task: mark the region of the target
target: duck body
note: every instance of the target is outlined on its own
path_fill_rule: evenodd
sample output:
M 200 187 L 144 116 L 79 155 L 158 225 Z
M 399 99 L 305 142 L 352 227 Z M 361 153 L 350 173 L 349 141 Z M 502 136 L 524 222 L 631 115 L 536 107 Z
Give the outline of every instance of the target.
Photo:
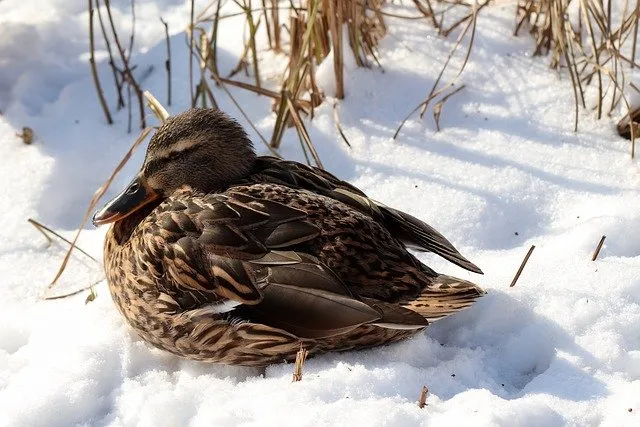
M 469 306 L 485 292 L 470 282 L 435 273 L 409 252 L 408 247 L 434 252 L 471 271 L 481 271 L 461 255 L 446 239 L 422 221 L 369 199 L 363 192 L 322 170 L 270 157 L 257 157 L 249 170 L 233 180 L 199 188 L 185 184 L 115 221 L 106 236 L 104 256 L 108 283 L 114 302 L 126 320 L 145 341 L 182 357 L 216 363 L 261 366 L 293 359 L 301 346 L 312 354 L 369 347 L 403 339 L 422 330 L 431 322 Z

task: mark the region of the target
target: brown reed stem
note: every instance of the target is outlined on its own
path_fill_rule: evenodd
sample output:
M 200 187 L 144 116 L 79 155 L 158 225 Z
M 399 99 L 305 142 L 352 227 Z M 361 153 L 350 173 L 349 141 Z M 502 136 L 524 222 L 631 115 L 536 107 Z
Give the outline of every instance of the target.
M 340 135 L 349 148 L 352 148 L 346 136 L 343 131 L 340 121 L 337 109 L 337 102 L 333 102 L 333 115 L 335 124 L 338 131 Z
M 273 35 L 274 49 L 277 53 L 281 51 L 281 41 L 279 15 L 279 11 L 277 5 L 279 0 L 271 0 L 271 17 L 273 24 Z
M 211 70 L 215 75 L 219 75 L 217 64 L 217 54 L 218 36 L 218 32 L 220 16 L 220 9 L 222 4 L 222 0 L 217 0 L 217 7 L 215 17 L 212 28 L 211 37 L 210 42 L 212 46 L 211 52 L 211 57 L 209 61 Z
M 424 385 L 421 390 L 421 391 L 418 403 L 419 408 L 423 408 L 427 405 L 426 402 L 427 397 L 428 393 L 428 389 L 426 385 Z
M 68 244 L 76 249 L 96 263 L 101 264 L 99 261 L 78 246 L 48 227 L 38 221 L 28 217 L 27 221 L 35 227 L 40 233 L 44 235 L 48 242 L 49 247 L 53 241 L 49 235 L 50 234 L 54 236 Z
M 130 62 L 131 57 L 133 49 L 135 34 L 136 19 L 135 8 L 135 0 L 131 0 L 131 8 L 132 22 L 132 26 L 129 43 L 129 47 L 127 53 L 127 62 Z
M 265 19 L 265 31 L 267 36 L 269 48 L 272 49 L 274 48 L 273 42 L 272 35 L 271 25 L 268 12 L 267 9 L 266 0 L 261 0 L 262 10 L 263 15 Z
M 514 287 L 520 276 L 532 253 L 535 248 L 535 245 L 532 245 L 522 262 L 517 272 L 510 285 L 510 287 Z
M 604 234 L 599 241 L 599 242 L 594 252 L 592 257 L 592 261 L 596 261 L 604 242 L 606 238 L 606 237 Z
M 67 293 L 52 295 L 46 295 L 42 297 L 45 300 L 52 300 L 63 299 L 72 296 L 76 295 L 84 291 L 94 289 L 92 288 L 105 279 L 105 277 L 102 277 L 89 285 L 73 291 Z M 85 304 L 89 301 L 85 300 Z
M 53 288 L 63 273 L 74 249 L 80 234 L 83 228 L 97 204 L 97 203 L 109 187 L 117 174 L 124 166 L 126 164 L 137 147 L 144 141 L 151 130 L 151 128 L 144 128 L 136 140 L 133 144 L 107 180 L 94 194 L 91 200 L 83 218 L 78 228 L 70 247 L 65 256 L 54 278 L 48 287 L 46 292 Z
M 168 27 L 168 23 L 161 18 L 160 20 L 164 27 L 165 31 L 165 37 L 167 52 L 167 58 L 165 61 L 165 67 L 167 78 L 167 105 L 171 107 L 172 99 L 172 93 L 171 60 L 171 46 Z
M 329 6 L 329 16 L 331 31 L 331 36 L 333 47 L 334 75 L 335 75 L 336 90 L 335 97 L 339 99 L 344 99 L 344 66 L 342 44 L 343 5 L 341 0 L 328 0 Z
M 633 26 L 633 33 L 634 35 L 632 41 L 631 67 L 633 69 L 635 65 L 636 49 L 637 40 L 638 32 L 638 24 L 639 18 L 638 14 L 640 13 L 640 0 L 637 0 L 635 10 L 635 18 Z
M 449 98 L 463 90 L 467 85 L 462 85 L 457 88 L 448 94 L 444 96 L 434 105 L 433 110 L 433 114 L 436 125 L 436 129 L 438 132 L 441 130 L 440 125 L 440 118 L 444 105 Z
M 133 76 L 132 71 L 130 67 L 128 58 L 118 36 L 111 11 L 110 0 L 105 0 L 105 5 L 110 25 L 116 46 L 123 64 L 123 76 L 126 82 L 133 87 L 138 99 L 138 104 L 140 116 L 140 124 L 143 129 L 146 127 L 146 122 L 145 118 L 143 94 L 137 82 Z
M 301 345 L 300 350 L 297 352 L 296 357 L 292 382 L 298 382 L 302 380 L 302 369 L 307 357 L 309 352 L 305 349 Z
M 194 91 L 193 78 L 193 51 L 194 39 L 193 35 L 194 27 L 194 11 L 195 7 L 194 4 L 194 0 L 190 0 L 190 23 L 188 35 L 189 37 L 189 82 L 190 92 L 191 108 L 195 107 L 196 103 L 196 99 Z
M 89 61 L 93 80 L 104 115 L 108 124 L 113 124 L 113 120 L 107 104 L 99 78 L 95 61 L 95 53 L 94 32 L 93 17 L 94 11 L 93 4 L 93 0 L 88 0 L 89 16 L 89 40 L 90 56 Z
M 119 110 L 125 106 L 125 105 L 122 93 L 122 88 L 123 84 L 122 80 L 118 78 L 119 71 L 116 66 L 115 63 L 111 47 L 111 44 L 103 21 L 102 14 L 100 11 L 100 0 L 96 0 L 96 7 L 98 18 L 109 59 L 109 64 L 111 68 L 117 95 L 117 110 Z
M 286 98 L 288 108 L 291 116 L 299 133 L 301 139 L 310 151 L 313 157 L 316 164 L 320 169 L 324 169 L 321 161 L 309 136 L 305 126 L 292 100 L 290 92 L 286 91 L 285 90 L 284 95 Z

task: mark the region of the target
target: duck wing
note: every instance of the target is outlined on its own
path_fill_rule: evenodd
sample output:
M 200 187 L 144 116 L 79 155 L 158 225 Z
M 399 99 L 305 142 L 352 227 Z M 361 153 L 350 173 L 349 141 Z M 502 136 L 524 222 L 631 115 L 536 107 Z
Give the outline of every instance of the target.
M 247 180 L 256 183 L 263 182 L 273 183 L 290 187 L 308 190 L 340 201 L 368 215 L 386 227 L 397 239 L 404 243 L 406 247 L 420 251 L 432 252 L 463 268 L 476 273 L 482 274 L 481 269 L 467 259 L 441 234 L 429 225 L 411 215 L 386 206 L 368 197 L 361 190 L 323 170 L 295 162 L 278 159 L 274 157 L 264 156 L 258 158 L 256 166 L 256 172 Z
M 231 190 L 224 194 L 212 194 L 182 202 L 175 202 L 173 207 L 160 212 L 157 222 L 163 234 L 162 240 L 158 239 L 158 250 L 163 250 L 164 270 L 172 285 L 164 299 L 176 302 L 187 316 L 223 316 L 230 319 L 264 324 L 282 329 L 301 338 L 320 338 L 338 335 L 364 324 L 377 324 L 385 328 L 406 329 L 424 328 L 428 323 L 424 317 L 409 309 L 372 300 L 366 301 L 355 296 L 334 272 L 315 257 L 290 249 L 295 246 L 314 239 L 320 234 L 320 230 L 306 219 L 306 212 L 273 201 L 255 198 Z

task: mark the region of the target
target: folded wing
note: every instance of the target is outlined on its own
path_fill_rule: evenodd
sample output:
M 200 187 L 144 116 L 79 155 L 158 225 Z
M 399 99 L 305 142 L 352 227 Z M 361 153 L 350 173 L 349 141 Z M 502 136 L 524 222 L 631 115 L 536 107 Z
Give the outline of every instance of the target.
M 363 192 L 346 182 L 323 170 L 298 163 L 266 156 L 259 158 L 257 168 L 259 172 L 250 179 L 254 182 L 270 182 L 295 188 L 302 188 L 340 201 L 370 216 L 386 226 L 393 236 L 402 242 L 409 248 L 420 251 L 426 251 L 434 253 L 463 268 L 476 273 L 482 274 L 481 269 L 460 254 L 456 248 L 441 234 L 424 222 L 408 214 L 386 206 L 367 197 Z
M 404 329 L 417 329 L 425 327 L 428 323 L 424 317 L 409 309 L 372 300 L 362 299 L 352 294 L 339 277 L 313 256 L 292 250 L 296 245 L 313 240 L 322 232 L 307 219 L 305 212 L 273 201 L 258 199 L 231 191 L 224 194 L 208 195 L 162 213 L 161 224 L 165 233 L 161 247 L 168 261 L 165 270 L 174 285 L 165 298 L 175 301 L 190 316 L 225 316 L 230 319 L 260 323 L 279 328 L 302 338 L 321 338 L 341 334 L 365 324 L 375 324 L 385 328 Z

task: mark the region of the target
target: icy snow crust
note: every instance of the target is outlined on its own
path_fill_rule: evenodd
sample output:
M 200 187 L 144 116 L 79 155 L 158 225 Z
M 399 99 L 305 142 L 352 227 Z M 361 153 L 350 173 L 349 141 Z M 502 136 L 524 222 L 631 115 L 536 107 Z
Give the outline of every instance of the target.
M 572 133 L 573 98 L 567 79 L 549 70 L 544 59 L 530 58 L 531 40 L 512 36 L 514 5 L 498 5 L 484 10 L 479 21 L 475 47 L 463 79 L 467 88 L 447 101 L 438 133 L 429 112 L 424 121 L 412 116 L 397 141 L 390 139 L 402 118 L 428 93 L 453 42 L 440 39 L 425 22 L 388 19 L 390 32 L 379 49 L 384 70 L 347 68 L 347 98 L 338 104 L 341 123 L 353 149 L 348 149 L 335 131 L 330 99 L 307 125 L 327 169 L 357 185 L 374 198 L 424 219 L 450 238 L 465 255 L 482 267 L 486 275 L 477 277 L 428 254 L 420 257 L 436 270 L 477 282 L 490 292 L 471 309 L 431 326 L 426 332 L 400 344 L 365 351 L 323 355 L 305 363 L 303 382 L 291 383 L 292 365 L 273 365 L 265 371 L 188 362 L 149 347 L 128 330 L 113 305 L 104 281 L 97 286 L 98 299 L 85 306 L 85 295 L 48 302 L 38 299 L 60 263 L 64 247 L 50 246 L 25 220 L 34 217 L 70 237 L 94 191 L 109 174 L 135 136 L 126 134 L 126 110 L 115 114 L 116 125 L 106 127 L 88 71 L 85 3 L 69 1 L 3 0 L 0 4 L 0 212 L 0 426 L 127 425 L 447 425 L 640 425 L 640 204 L 638 162 L 629 160 L 629 143 L 617 137 L 612 122 L 582 115 L 579 134 Z M 155 68 L 142 85 L 165 102 L 163 29 L 157 18 L 161 15 L 171 23 L 175 103 L 168 109 L 175 114 L 188 106 L 186 51 L 182 30 L 188 19 L 188 2 L 137 0 L 137 69 Z M 84 287 L 101 276 L 100 267 L 80 255 L 75 257 L 56 292 Z M 241 23 L 230 18 L 221 26 L 220 63 L 229 71 L 242 50 Z M 269 135 L 274 122 L 267 98 L 233 91 L 262 133 Z M 79 244 L 100 259 L 105 229 L 86 229 Z M 130 28 L 129 1 L 113 1 L 115 17 L 124 35 Z M 113 196 L 139 166 L 143 152 L 137 153 L 106 195 Z M 302 160 L 295 131 L 289 130 L 283 142 L 284 156 Z M 532 243 L 537 247 L 516 287 L 507 288 L 522 258 Z M 282 59 L 263 51 L 260 67 L 275 78 Z M 103 59 L 99 69 L 108 99 L 114 104 L 110 71 Z M 25 147 L 15 135 L 24 125 L 35 129 L 35 144 Z M 215 93 L 222 107 L 246 124 L 229 99 L 220 91 Z M 429 386 L 428 407 L 421 409 L 415 404 L 423 384 Z M 602 234 L 608 237 L 596 263 L 589 259 Z M 320 82 L 331 95 L 332 75 L 325 70 Z M 394 12 L 412 14 L 411 7 L 392 6 Z

